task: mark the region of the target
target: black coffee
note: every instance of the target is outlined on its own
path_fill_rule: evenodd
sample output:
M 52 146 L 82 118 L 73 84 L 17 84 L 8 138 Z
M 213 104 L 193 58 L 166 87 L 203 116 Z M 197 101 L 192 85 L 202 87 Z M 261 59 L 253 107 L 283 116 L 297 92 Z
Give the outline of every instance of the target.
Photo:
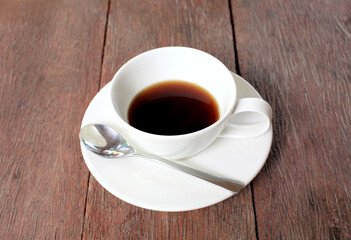
M 209 126 L 218 120 L 219 116 L 219 110 L 217 102 L 212 95 L 200 86 L 184 81 L 173 80 L 158 83 L 146 88 L 137 94 L 129 106 L 128 117 L 129 124 L 138 129 L 146 132 L 161 135 L 177 135 L 190 133 L 200 130 Z

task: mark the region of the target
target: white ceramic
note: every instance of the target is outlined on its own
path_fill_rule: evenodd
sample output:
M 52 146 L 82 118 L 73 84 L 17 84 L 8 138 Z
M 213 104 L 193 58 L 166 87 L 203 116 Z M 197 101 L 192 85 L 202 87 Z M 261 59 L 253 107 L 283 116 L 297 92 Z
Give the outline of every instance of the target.
M 107 190 L 117 197 L 131 204 L 144 208 L 162 211 L 183 211 L 196 209 L 212 205 L 232 196 L 231 192 L 204 181 L 172 169 L 141 158 L 115 159 L 106 159 L 92 153 L 81 144 L 82 154 L 87 165 L 94 178 Z M 185 165 L 225 177 L 241 180 L 247 185 L 256 176 L 263 166 L 270 151 L 272 140 L 272 126 L 263 134 L 257 137 L 247 138 L 238 138 L 227 132 L 228 125 L 220 136 L 207 148 L 196 156 L 179 162 Z M 112 83 L 108 83 L 93 99 L 87 109 L 82 122 L 82 126 L 92 123 L 100 123 L 109 125 L 121 131 L 115 120 L 116 116 L 112 103 L 108 101 Z M 238 90 L 238 99 L 245 98 L 260 98 L 259 94 L 242 78 L 233 74 Z M 232 122 L 233 126 L 240 125 L 240 122 Z
M 228 134 L 244 137 L 249 137 L 262 134 L 269 128 L 271 121 L 271 109 L 268 103 L 261 99 L 254 98 L 237 101 L 237 88 L 230 72 L 219 60 L 205 52 L 195 49 L 183 47 L 165 47 L 148 51 L 133 58 L 120 68 L 112 80 L 111 95 L 111 100 L 117 115 L 115 119 L 117 125 L 119 125 L 130 144 L 140 152 L 148 153 L 172 160 L 176 160 L 192 156 L 198 153 L 204 149 L 216 139 L 226 125 L 227 121 L 231 118 L 240 118 L 242 123 L 227 130 Z M 211 93 L 217 101 L 219 107 L 220 117 L 216 122 L 208 127 L 193 133 L 173 136 L 166 136 L 147 133 L 139 130 L 129 125 L 127 117 L 129 105 L 137 93 L 152 84 L 167 80 L 181 80 L 194 83 L 204 88 Z

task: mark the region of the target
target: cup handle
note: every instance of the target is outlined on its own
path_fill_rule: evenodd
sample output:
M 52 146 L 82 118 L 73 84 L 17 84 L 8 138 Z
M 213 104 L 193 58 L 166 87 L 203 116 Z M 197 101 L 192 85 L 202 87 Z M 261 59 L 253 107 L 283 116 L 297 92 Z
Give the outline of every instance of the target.
M 262 99 L 258 98 L 243 98 L 239 99 L 237 103 L 233 113 L 223 131 L 221 132 L 220 137 L 233 138 L 246 138 L 255 137 L 260 135 L 266 132 L 269 128 L 271 124 L 272 118 L 272 111 L 271 107 L 267 102 Z

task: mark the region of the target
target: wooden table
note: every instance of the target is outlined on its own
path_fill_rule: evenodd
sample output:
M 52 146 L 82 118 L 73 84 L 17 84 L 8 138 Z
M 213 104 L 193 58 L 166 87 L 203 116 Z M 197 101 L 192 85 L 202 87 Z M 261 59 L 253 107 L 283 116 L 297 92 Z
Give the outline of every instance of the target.
M 240 239 L 351 239 L 351 3 L 347 0 L 298 0 L 218 0 L 214 1 L 196 0 L 78 0 L 74 1 L 16 0 L 2 0 L 0 7 L 0 239 Z M 89 103 L 99 90 L 111 80 L 115 72 L 130 58 L 149 49 L 170 45 L 189 46 L 203 50 L 217 57 L 230 69 L 247 79 L 273 107 L 274 142 L 267 162 L 254 181 L 239 194 L 215 205 L 198 210 L 175 213 L 159 212 L 138 208 L 120 200 L 104 190 L 89 172 L 81 154 L 78 135 L 83 114 Z

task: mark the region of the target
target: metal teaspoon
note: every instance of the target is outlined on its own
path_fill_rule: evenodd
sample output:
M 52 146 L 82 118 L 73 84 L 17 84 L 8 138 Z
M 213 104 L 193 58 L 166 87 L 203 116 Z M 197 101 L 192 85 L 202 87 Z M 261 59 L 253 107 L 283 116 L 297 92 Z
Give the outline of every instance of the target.
M 124 138 L 114 129 L 108 126 L 100 124 L 89 124 L 82 128 L 79 134 L 79 138 L 88 149 L 89 150 L 97 154 L 105 157 L 116 158 L 123 158 L 131 156 L 135 156 L 140 157 L 154 161 L 173 168 L 180 171 L 201 179 L 221 187 L 230 191 L 234 193 L 238 193 L 245 186 L 242 182 L 217 176 L 191 168 L 177 163 L 172 161 L 161 158 L 157 156 L 146 156 L 138 154 L 132 146 L 128 144 Z

